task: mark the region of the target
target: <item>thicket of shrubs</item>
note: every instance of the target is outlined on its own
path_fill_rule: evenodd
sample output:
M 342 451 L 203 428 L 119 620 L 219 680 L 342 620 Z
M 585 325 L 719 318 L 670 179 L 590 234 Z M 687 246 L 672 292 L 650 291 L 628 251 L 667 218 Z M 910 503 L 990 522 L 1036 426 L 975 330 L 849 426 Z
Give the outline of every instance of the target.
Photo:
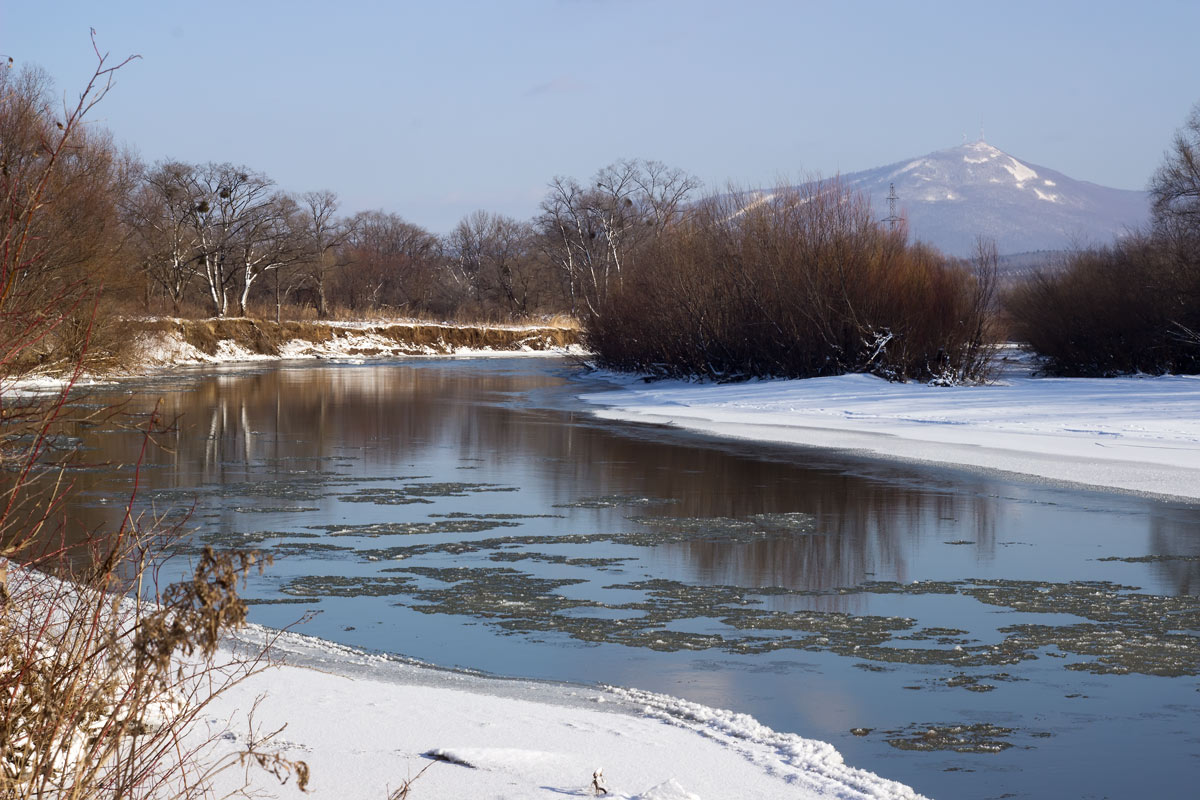
M 1004 305 L 1011 322 L 1011 334 L 1044 358 L 1044 367 L 1049 373 L 1067 376 L 1108 376 L 1132 373 L 1200 373 L 1200 309 L 1200 248 L 1145 232 L 1120 241 L 1108 247 L 1072 252 L 1058 269 L 1038 272 L 1006 293 Z
M 755 377 L 806 377 L 866 371 L 893 380 L 921 380 L 954 383 L 986 377 L 992 351 L 991 307 L 996 277 L 995 251 L 983 247 L 975 265 L 952 259 L 922 244 L 907 244 L 905 231 L 876 222 L 866 201 L 835 181 L 809 183 L 804 188 L 782 187 L 761 198 L 735 192 L 707 197 L 629 258 L 620 282 L 586 320 L 586 341 L 604 366 L 667 376 L 705 376 L 721 380 Z
M 1074 376 L 1106 376 L 1130 373 L 1200 373 L 1200 109 L 1198 105 L 1176 137 L 1164 162 L 1150 182 L 1153 221 L 1147 229 L 1130 235 L 1106 247 L 1076 250 L 1063 263 L 1036 273 L 1005 293 L 1004 308 L 1011 321 L 1013 337 L 1029 345 L 1045 359 L 1045 369 L 1054 374 Z

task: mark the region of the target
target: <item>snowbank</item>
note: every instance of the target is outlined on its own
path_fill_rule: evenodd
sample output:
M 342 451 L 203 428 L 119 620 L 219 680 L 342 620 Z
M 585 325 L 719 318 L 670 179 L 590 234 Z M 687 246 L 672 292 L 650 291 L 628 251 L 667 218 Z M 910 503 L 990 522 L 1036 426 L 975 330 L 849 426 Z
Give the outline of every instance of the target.
M 1200 376 L 1064 379 L 1013 377 L 994 385 L 950 387 L 891 383 L 865 374 L 836 377 L 720 385 L 675 382 L 639 383 L 625 376 L 613 378 L 627 385 L 619 390 L 584 395 L 583 400 L 604 407 L 593 412 L 605 419 L 667 424 L 705 433 L 769 442 L 805 445 L 861 452 L 873 456 L 990 469 L 1115 490 L 1195 499 L 1200 497 Z
M 845 798 L 920 798 L 908 787 L 847 766 L 832 745 L 770 730 L 749 717 L 639 691 L 484 678 L 372 655 L 295 634 L 282 634 L 273 649 L 288 665 L 272 667 L 230 690 L 206 710 L 220 752 L 235 753 L 247 740 L 246 713 L 254 706 L 254 722 L 262 732 L 288 725 L 275 741 L 285 758 L 304 760 L 312 770 L 308 794 L 301 795 L 292 782 L 280 788 L 269 774 L 251 771 L 255 787 L 286 797 L 338 798 L 383 797 L 434 762 L 412 785 L 413 798 L 546 798 L 589 795 L 593 773 L 601 767 L 610 797 L 625 800 L 683 800 L 739 798 Z M 242 775 L 227 774 L 221 779 L 235 782 L 221 789 L 234 789 Z

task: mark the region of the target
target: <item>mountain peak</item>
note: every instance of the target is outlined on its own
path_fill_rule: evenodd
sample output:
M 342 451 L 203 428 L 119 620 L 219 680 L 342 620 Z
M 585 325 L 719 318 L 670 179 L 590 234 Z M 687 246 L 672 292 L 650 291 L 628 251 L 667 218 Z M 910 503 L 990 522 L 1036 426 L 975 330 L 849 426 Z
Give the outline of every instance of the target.
M 974 142 L 966 143 L 952 150 L 962 151 L 964 159 L 973 158 L 987 160 L 1001 156 L 1006 156 L 1007 154 L 995 147 L 989 144 L 982 138 Z
M 848 185 L 868 196 L 876 210 L 888 208 L 887 195 L 894 185 L 900 209 L 908 219 L 910 234 L 955 255 L 969 255 L 979 235 L 995 239 L 1001 253 L 1062 249 L 1079 244 L 1104 244 L 1147 221 L 1149 205 L 1146 193 L 1108 188 L 1077 180 L 1050 169 L 1021 160 L 982 139 L 878 168 L 841 176 Z

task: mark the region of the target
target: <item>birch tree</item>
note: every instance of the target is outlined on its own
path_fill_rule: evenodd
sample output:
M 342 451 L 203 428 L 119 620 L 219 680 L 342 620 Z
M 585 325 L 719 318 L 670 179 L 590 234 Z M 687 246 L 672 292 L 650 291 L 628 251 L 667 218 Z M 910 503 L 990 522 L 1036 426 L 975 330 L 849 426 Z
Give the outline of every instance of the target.
M 258 279 L 269 273 L 275 273 L 302 260 L 304 255 L 302 214 L 295 200 L 284 194 L 275 194 L 265 203 L 251 212 L 234 241 L 238 267 L 240 294 L 238 300 L 239 314 L 246 315 L 251 290 Z
M 186 238 L 194 252 L 188 267 L 200 278 L 214 314 L 219 317 L 227 316 L 233 308 L 244 314 L 249 293 L 256 280 L 268 271 L 286 263 L 290 239 L 288 235 L 288 214 L 294 209 L 283 195 L 272 192 L 273 182 L 263 174 L 230 164 L 210 162 L 199 166 L 177 163 L 164 164 L 154 174 L 161 185 L 157 192 L 164 201 L 162 210 L 173 217 L 169 225 L 179 227 L 181 239 Z
M 175 176 L 182 184 L 188 201 L 180 207 L 184 220 L 195 236 L 197 270 L 202 279 L 215 316 L 223 317 L 228 315 L 239 278 L 241 265 L 237 248 L 263 208 L 271 201 L 269 180 L 227 163 L 210 163 L 178 171 Z

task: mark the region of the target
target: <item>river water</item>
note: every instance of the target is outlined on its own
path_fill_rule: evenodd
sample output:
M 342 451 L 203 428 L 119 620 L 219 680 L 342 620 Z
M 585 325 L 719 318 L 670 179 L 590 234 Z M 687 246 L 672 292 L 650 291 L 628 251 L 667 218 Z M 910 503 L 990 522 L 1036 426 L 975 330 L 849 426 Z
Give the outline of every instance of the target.
M 138 478 L 137 508 L 167 524 L 187 519 L 172 570 L 182 570 L 201 547 L 256 547 L 275 554 L 275 564 L 248 584 L 252 621 L 296 630 L 347 644 L 500 675 L 636 686 L 750 714 L 773 728 L 833 742 L 847 760 L 939 798 L 1186 796 L 1200 775 L 1200 506 L 1064 488 L 955 470 L 886 463 L 826 451 L 716 440 L 650 426 L 595 421 L 575 396 L 604 386 L 569 362 L 551 359 L 413 360 L 361 364 L 301 363 L 188 371 L 92 392 L 91 403 L 124 402 L 130 424 L 156 403 L 175 424 L 135 471 L 142 436 L 127 425 L 109 423 L 80 430 L 90 467 L 78 470 L 75 515 L 89 529 L 113 523 Z

